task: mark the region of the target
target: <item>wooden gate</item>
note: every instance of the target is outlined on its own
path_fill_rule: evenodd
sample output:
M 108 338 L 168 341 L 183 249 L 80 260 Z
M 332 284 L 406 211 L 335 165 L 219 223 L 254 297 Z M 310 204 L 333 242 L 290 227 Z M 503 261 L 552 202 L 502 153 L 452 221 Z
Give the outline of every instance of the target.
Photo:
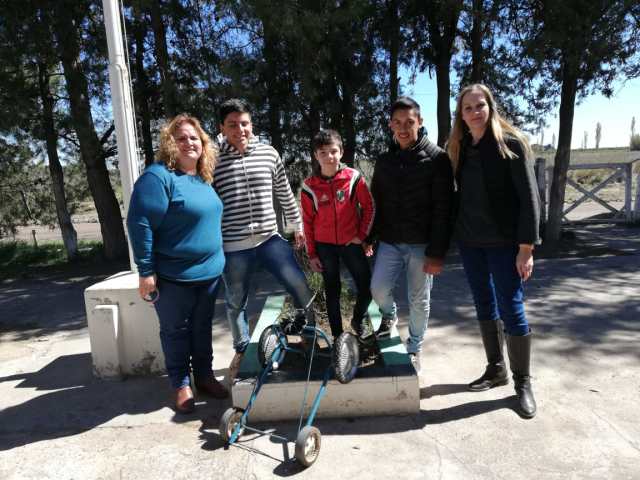
M 563 209 L 562 219 L 564 223 L 631 223 L 640 218 L 640 173 L 636 181 L 637 189 L 635 203 L 633 197 L 633 166 L 640 158 L 631 161 L 622 163 L 609 163 L 575 164 L 569 166 L 569 171 L 602 169 L 611 171 L 610 175 L 600 183 L 590 188 L 586 188 L 571 178 L 567 176 L 567 184 L 582 194 L 582 196 Z M 542 158 L 536 158 L 536 175 L 542 203 L 541 219 L 547 219 L 548 193 L 548 187 L 553 171 L 553 167 L 546 167 L 546 160 Z M 610 216 L 599 218 L 589 218 L 578 220 L 568 220 L 567 215 L 587 200 L 592 200 L 611 212 Z M 616 208 L 597 194 L 610 183 L 618 180 L 624 181 L 624 205 L 620 208 Z

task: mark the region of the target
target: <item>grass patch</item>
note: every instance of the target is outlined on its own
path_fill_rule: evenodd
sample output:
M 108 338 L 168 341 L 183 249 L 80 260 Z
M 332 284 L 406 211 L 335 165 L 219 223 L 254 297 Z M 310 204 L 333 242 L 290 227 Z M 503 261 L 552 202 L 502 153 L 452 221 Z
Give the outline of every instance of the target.
M 36 246 L 23 241 L 14 242 L 0 242 L 0 279 L 22 277 L 34 269 L 41 269 L 68 265 L 65 248 L 62 242 L 53 242 L 43 243 Z M 91 262 L 97 260 L 102 260 L 102 243 L 98 241 L 80 241 L 78 245 L 79 253 L 78 262 Z

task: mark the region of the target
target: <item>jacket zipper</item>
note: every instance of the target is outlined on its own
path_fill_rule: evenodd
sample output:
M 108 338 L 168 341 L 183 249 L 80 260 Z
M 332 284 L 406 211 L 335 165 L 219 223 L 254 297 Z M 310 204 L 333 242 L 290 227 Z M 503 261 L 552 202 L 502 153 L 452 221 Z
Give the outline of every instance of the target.
M 336 198 L 335 191 L 333 183 L 333 179 L 332 178 L 329 182 L 330 186 L 330 190 L 332 195 L 332 201 L 334 212 L 334 222 L 335 244 L 339 246 L 338 237 L 338 227 L 337 210 L 335 198 Z

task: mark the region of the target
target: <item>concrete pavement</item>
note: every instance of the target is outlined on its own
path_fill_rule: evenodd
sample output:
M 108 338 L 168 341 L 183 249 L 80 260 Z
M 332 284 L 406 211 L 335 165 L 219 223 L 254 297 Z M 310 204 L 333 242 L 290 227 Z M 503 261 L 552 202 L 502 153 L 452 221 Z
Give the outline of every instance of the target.
M 0 479 L 179 479 L 183 478 L 258 479 L 294 476 L 306 478 L 507 479 L 631 479 L 640 478 L 640 236 L 640 229 L 588 227 L 579 237 L 582 246 L 566 258 L 536 260 L 534 277 L 527 286 L 528 314 L 535 336 L 532 375 L 539 411 L 534 420 L 522 420 L 513 410 L 513 384 L 481 393 L 466 392 L 465 384 L 482 373 L 485 364 L 469 292 L 458 259 L 452 258 L 434 286 L 431 319 L 422 360 L 421 409 L 418 415 L 324 420 L 315 422 L 322 433 L 322 447 L 317 464 L 305 471 L 293 461 L 293 446 L 255 435 L 244 436 L 238 447 L 225 449 L 217 433 L 219 418 L 229 402 L 200 400 L 195 414 L 177 417 L 170 408 L 171 391 L 165 378 L 130 378 L 122 382 L 103 382 L 92 377 L 88 334 L 81 290 L 101 277 L 90 272 L 63 278 L 52 276 L 0 284 Z M 214 330 L 215 373 L 224 377 L 233 353 L 221 298 Z M 252 298 L 251 309 L 255 317 L 267 295 L 277 292 L 273 281 L 265 280 Z M 294 438 L 297 424 L 288 422 L 264 425 Z M 399 326 L 406 336 L 406 316 Z

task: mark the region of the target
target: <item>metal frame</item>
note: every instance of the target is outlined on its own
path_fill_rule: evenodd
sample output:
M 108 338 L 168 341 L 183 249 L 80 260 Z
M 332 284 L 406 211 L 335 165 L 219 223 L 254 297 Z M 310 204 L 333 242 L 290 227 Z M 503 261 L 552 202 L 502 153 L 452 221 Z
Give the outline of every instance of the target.
M 308 358 L 307 386 L 301 408 L 297 436 L 303 428 L 304 411 L 306 406 L 307 390 L 314 356 L 331 357 L 332 343 L 325 333 L 315 325 L 305 325 L 301 333 L 301 338 L 311 339 L 313 341 L 310 356 L 304 349 L 296 348 L 289 346 L 286 335 L 279 324 L 275 323 L 272 327 L 277 334 L 278 344 L 272 354 L 271 359 L 264 367 L 255 384 L 247 404 L 240 419 L 234 429 L 227 443 L 232 446 L 238 439 L 242 431 L 246 430 L 276 438 L 285 442 L 295 442 L 295 441 L 268 431 L 257 429 L 247 424 L 248 417 L 262 387 L 267 381 L 269 375 L 273 370 L 284 358 L 287 352 L 301 354 Z M 316 416 L 320 403 L 326 392 L 328 382 L 331 377 L 333 367 L 331 363 L 325 370 L 322 383 L 314 399 L 308 416 L 304 426 L 311 426 Z M 316 352 L 316 341 L 318 337 L 322 338 L 330 348 L 329 353 Z

